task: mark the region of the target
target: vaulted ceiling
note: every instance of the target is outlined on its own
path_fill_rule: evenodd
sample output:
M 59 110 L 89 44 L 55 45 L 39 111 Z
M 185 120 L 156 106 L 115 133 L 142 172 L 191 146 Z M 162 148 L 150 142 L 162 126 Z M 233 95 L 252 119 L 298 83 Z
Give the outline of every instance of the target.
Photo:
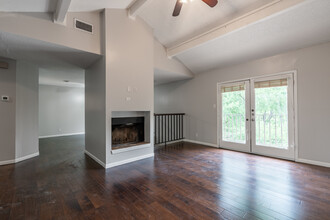
M 179 60 L 195 74 L 210 70 L 277 54 L 321 43 L 330 41 L 330 0 L 220 0 L 214 8 L 210 8 L 200 0 L 195 0 L 183 5 L 180 16 L 172 18 L 172 14 L 176 0 L 72 0 L 68 11 L 92 11 L 107 8 L 119 8 L 124 9 L 139 1 L 145 3 L 141 10 L 136 14 L 153 28 L 156 39 L 167 48 L 168 55 Z M 56 0 L 0 0 L 0 11 L 17 12 L 54 12 L 57 2 Z M 157 71 L 157 77 L 168 81 L 172 78 L 176 79 L 173 73 L 169 74 L 165 71 Z M 287 7 L 280 8 L 281 3 Z M 271 11 L 271 6 L 276 9 Z
M 154 29 L 155 36 L 164 46 L 169 47 L 173 46 L 183 41 L 190 39 L 211 29 L 225 23 L 246 13 L 269 3 L 274 0 L 219 0 L 219 2 L 213 9 L 200 0 L 194 0 L 183 5 L 180 15 L 177 17 L 172 17 L 172 13 L 176 2 L 176 0 L 151 0 L 150 2 L 139 15 L 143 19 Z
M 57 4 L 57 0 L 0 0 L 0 11 L 5 12 L 54 12 Z M 134 0 L 72 0 L 70 6 L 69 11 L 75 12 L 84 11 L 89 11 L 100 10 L 106 8 L 119 8 L 124 9 L 128 7 Z

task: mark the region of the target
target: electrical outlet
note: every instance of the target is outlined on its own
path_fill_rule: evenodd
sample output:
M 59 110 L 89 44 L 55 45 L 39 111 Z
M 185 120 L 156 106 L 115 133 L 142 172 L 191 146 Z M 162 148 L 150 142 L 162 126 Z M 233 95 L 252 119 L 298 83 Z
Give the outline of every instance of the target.
M 9 96 L 4 95 L 2 96 L 1 97 L 1 101 L 4 102 L 9 102 L 10 100 Z
M 198 137 L 198 133 L 196 133 L 195 136 Z

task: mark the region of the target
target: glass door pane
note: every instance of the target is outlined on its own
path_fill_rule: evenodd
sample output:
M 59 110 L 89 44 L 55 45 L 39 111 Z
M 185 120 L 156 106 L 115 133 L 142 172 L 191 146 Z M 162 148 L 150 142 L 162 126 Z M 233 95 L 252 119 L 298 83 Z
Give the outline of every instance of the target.
M 262 145 L 268 147 L 272 147 L 288 149 L 288 107 L 287 103 L 288 97 L 288 90 L 287 79 L 282 80 L 277 80 L 281 83 L 276 83 L 276 80 L 270 81 L 255 82 L 254 86 L 255 98 L 255 112 L 256 134 L 256 145 Z
M 249 111 L 247 108 L 249 97 L 248 91 L 249 85 L 249 81 L 242 81 L 242 82 L 227 84 L 222 84 L 221 87 L 220 97 L 221 101 L 221 131 L 220 144 L 222 147 L 229 148 L 237 150 L 249 151 L 249 140 L 248 136 L 249 130 L 249 121 L 247 115 Z
M 252 152 L 254 153 L 290 159 L 294 159 L 294 129 L 293 122 L 294 124 L 293 115 L 293 79 L 292 74 L 286 74 L 277 76 L 260 78 L 251 80 L 251 108 Z

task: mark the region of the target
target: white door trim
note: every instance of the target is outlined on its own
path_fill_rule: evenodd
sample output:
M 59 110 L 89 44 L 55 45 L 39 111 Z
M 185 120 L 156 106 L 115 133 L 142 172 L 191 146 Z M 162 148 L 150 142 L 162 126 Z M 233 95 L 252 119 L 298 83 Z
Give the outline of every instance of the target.
M 242 81 L 236 81 L 232 83 L 219 83 L 217 87 L 218 88 L 217 92 L 217 96 L 218 114 L 217 119 L 218 129 L 217 127 L 218 133 L 217 131 L 218 146 L 222 148 L 225 148 L 238 151 L 249 152 L 251 147 L 250 136 L 250 110 L 249 112 L 250 106 L 250 80 L 244 80 Z M 245 125 L 246 131 L 245 129 L 246 137 L 246 143 L 244 144 L 230 142 L 224 141 L 222 139 L 222 107 L 221 109 L 222 98 L 221 87 L 224 85 L 229 86 L 236 85 L 238 84 L 244 84 L 245 86 L 245 118 L 247 121 L 245 120 Z
M 267 77 L 283 75 L 290 74 L 292 74 L 293 78 L 293 121 L 294 129 L 293 127 L 294 133 L 294 160 L 297 161 L 299 157 L 298 131 L 298 122 L 297 118 L 298 114 L 298 105 L 297 84 L 297 70 L 290 70 L 292 71 L 288 71 L 276 73 L 257 76 L 235 80 L 226 81 L 220 82 L 217 83 L 217 133 L 217 144 L 218 148 L 224 148 L 220 146 L 221 134 L 221 127 L 220 129 L 221 123 L 221 98 L 220 100 L 221 93 L 218 92 L 221 91 L 221 85 L 226 84 L 245 81 L 250 80 Z M 271 155 L 257 154 L 260 155 L 269 156 Z M 277 157 L 283 159 L 287 159 L 289 158 Z M 243 151 L 244 152 L 250 153 L 251 152 Z M 274 157 L 276 156 L 271 156 Z

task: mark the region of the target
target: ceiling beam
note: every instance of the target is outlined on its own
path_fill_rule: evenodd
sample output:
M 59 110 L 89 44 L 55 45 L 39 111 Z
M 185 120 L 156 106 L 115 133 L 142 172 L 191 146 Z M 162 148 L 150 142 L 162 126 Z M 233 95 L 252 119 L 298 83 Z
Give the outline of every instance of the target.
M 143 9 L 146 5 L 152 1 L 153 0 L 136 0 L 129 8 L 128 10 L 129 14 L 129 15 L 131 18 L 135 18 Z
M 171 47 L 167 48 L 167 56 L 172 57 L 180 54 L 190 49 L 198 46 L 207 42 L 215 39 L 252 24 L 258 22 L 284 10 L 296 5 L 305 1 L 306 0 L 274 0 L 274 1 L 248 13 L 233 20 L 222 25 L 212 29 L 204 33 L 185 41 Z
M 63 24 L 65 20 L 66 16 L 68 12 L 71 1 L 72 0 L 58 0 L 57 3 L 56 11 L 54 13 L 54 23 L 56 23 Z

